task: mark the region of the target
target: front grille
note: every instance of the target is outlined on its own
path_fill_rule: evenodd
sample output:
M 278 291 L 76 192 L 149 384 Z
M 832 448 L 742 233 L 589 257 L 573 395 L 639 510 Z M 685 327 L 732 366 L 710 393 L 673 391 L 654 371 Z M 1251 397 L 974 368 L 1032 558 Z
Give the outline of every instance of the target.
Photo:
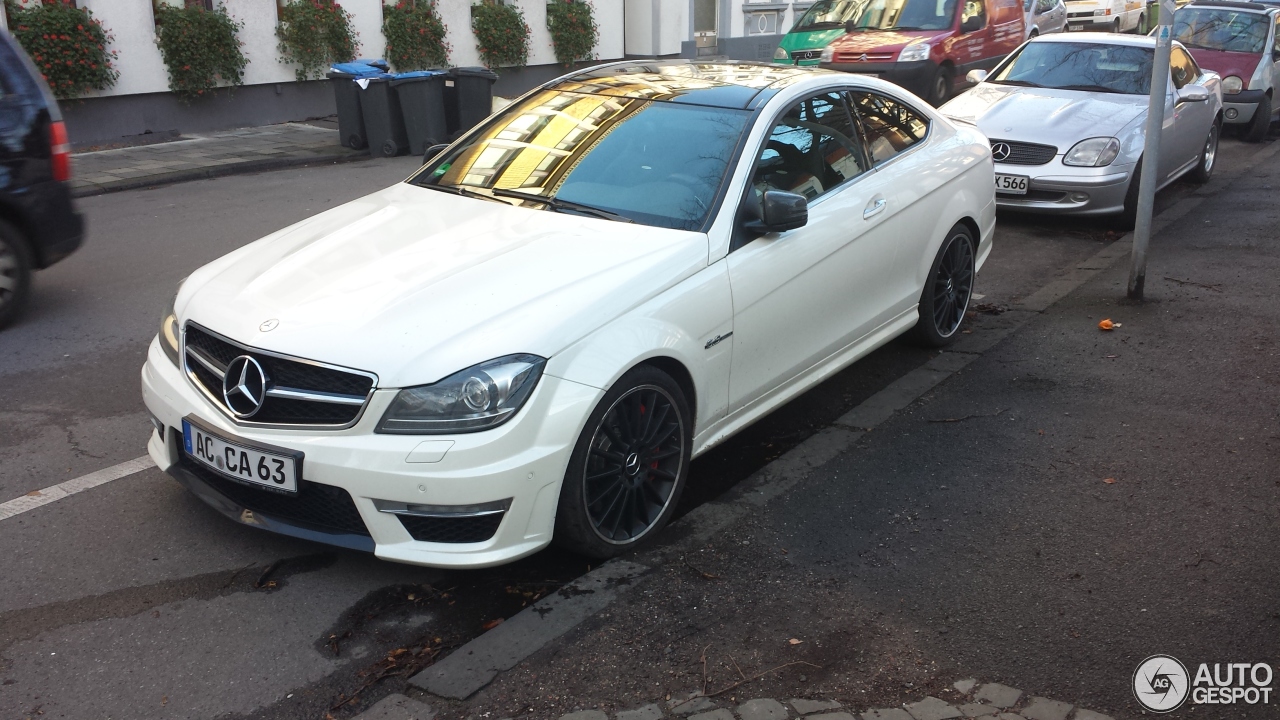
M 1083 12 L 1068 12 L 1068 19 L 1090 19 L 1094 17 L 1093 11 L 1085 11 Z
M 405 528 L 416 541 L 442 543 L 474 543 L 487 541 L 495 535 L 505 513 L 494 513 L 475 517 L 427 517 L 407 515 L 397 515 Z
M 893 53 L 841 53 L 837 59 L 842 62 L 884 62 L 891 61 L 894 57 Z
M 995 163 L 1015 165 L 1043 165 L 1053 160 L 1057 153 L 1057 148 L 1053 146 L 1029 143 L 1015 142 L 992 139 L 991 144 L 994 156 L 997 151 L 997 145 L 1007 145 L 1009 149 L 1007 158 L 1002 159 L 996 158 Z
M 809 60 L 820 59 L 823 50 L 810 50 L 808 51 L 795 51 L 791 53 L 791 57 L 795 60 Z
M 219 408 L 239 422 L 272 425 L 299 425 L 338 428 L 354 424 L 376 384 L 376 377 L 371 374 L 281 356 L 237 344 L 193 324 L 187 324 L 185 332 L 185 366 L 189 376 Z M 233 360 L 243 355 L 251 357 L 261 365 L 267 379 L 262 407 L 248 419 L 237 416 L 227 407 L 223 394 L 223 376 Z
M 235 503 L 254 512 L 314 530 L 366 536 L 370 535 L 349 493 L 341 488 L 299 479 L 297 493 L 285 494 L 244 484 L 228 478 L 184 456 L 181 464 L 215 490 Z

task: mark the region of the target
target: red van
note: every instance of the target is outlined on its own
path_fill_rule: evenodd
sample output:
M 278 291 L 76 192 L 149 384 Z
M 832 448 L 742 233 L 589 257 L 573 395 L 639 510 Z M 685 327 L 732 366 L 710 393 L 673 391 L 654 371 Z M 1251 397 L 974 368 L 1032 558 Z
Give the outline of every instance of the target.
M 1024 12 L 1020 0 L 868 0 L 855 17 L 846 23 L 846 34 L 830 43 L 822 53 L 821 67 L 850 72 L 874 75 L 899 85 L 927 100 L 935 106 L 944 102 L 971 69 L 990 69 L 1022 43 L 1026 35 Z

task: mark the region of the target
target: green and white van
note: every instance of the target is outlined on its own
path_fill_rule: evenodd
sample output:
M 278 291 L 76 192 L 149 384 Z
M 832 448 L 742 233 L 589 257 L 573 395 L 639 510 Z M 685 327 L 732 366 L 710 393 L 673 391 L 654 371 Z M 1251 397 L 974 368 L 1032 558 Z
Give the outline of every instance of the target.
M 818 64 L 823 49 L 833 40 L 846 32 L 846 24 L 856 16 L 868 0 L 817 0 L 807 10 L 784 37 L 774 55 L 774 62 L 806 66 Z

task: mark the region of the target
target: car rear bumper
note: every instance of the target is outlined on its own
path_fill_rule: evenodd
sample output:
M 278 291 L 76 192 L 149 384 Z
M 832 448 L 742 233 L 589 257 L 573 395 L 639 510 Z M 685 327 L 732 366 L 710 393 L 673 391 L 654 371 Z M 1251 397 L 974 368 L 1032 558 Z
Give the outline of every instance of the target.
M 21 194 L 10 194 L 7 199 L 17 204 L 38 268 L 45 268 L 67 257 L 82 244 L 84 233 L 84 219 L 75 209 L 69 185 L 51 180 L 30 185 Z
M 1029 192 L 1025 195 L 996 194 L 996 201 L 999 208 L 1029 212 L 1084 215 L 1102 215 L 1122 212 L 1133 165 L 1098 168 L 1081 168 L 1075 173 L 1071 167 L 1061 165 L 1056 160 L 1054 165 L 1034 167 L 996 164 L 995 172 L 1001 174 L 1029 176 Z
M 337 431 L 288 429 L 287 430 L 235 425 L 187 380 L 154 339 L 141 374 L 144 403 L 163 433 L 152 432 L 147 451 L 159 467 L 220 513 L 239 523 L 304 539 L 373 552 L 378 558 L 434 567 L 478 568 L 506 563 L 536 552 L 550 543 L 564 470 L 587 417 L 603 391 L 544 374 L 526 407 L 512 420 L 493 430 L 449 436 L 380 435 L 372 431 L 397 391 L 379 389 L 355 426 Z M 284 494 L 235 481 L 192 460 L 183 448 L 182 419 L 191 418 L 230 442 L 268 445 L 304 453 L 298 493 Z M 505 513 L 480 529 L 492 533 L 480 541 L 414 539 L 424 532 L 416 519 L 423 516 L 402 514 L 414 508 L 430 507 L 434 513 L 455 513 L 442 518 L 450 524 L 441 530 L 441 514 L 428 519 L 427 532 L 445 536 L 462 524 L 464 537 L 475 537 L 474 517 L 465 507 L 506 503 Z M 410 454 L 425 441 L 452 442 L 433 462 L 408 462 Z
M 932 59 L 912 62 L 857 63 L 822 63 L 821 67 L 844 72 L 871 75 L 893 83 L 921 97 L 928 97 L 930 86 L 939 67 Z

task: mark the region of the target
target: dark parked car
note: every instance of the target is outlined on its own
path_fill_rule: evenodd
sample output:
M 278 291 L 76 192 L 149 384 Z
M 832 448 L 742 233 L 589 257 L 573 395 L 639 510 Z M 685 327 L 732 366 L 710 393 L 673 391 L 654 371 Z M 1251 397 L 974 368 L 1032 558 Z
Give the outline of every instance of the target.
M 69 255 L 82 243 L 84 221 L 74 207 L 69 186 L 71 150 L 66 129 L 57 104 L 38 71 L 10 34 L 0 30 L 0 328 L 4 328 L 16 318 L 30 291 L 32 270 L 45 268 Z

